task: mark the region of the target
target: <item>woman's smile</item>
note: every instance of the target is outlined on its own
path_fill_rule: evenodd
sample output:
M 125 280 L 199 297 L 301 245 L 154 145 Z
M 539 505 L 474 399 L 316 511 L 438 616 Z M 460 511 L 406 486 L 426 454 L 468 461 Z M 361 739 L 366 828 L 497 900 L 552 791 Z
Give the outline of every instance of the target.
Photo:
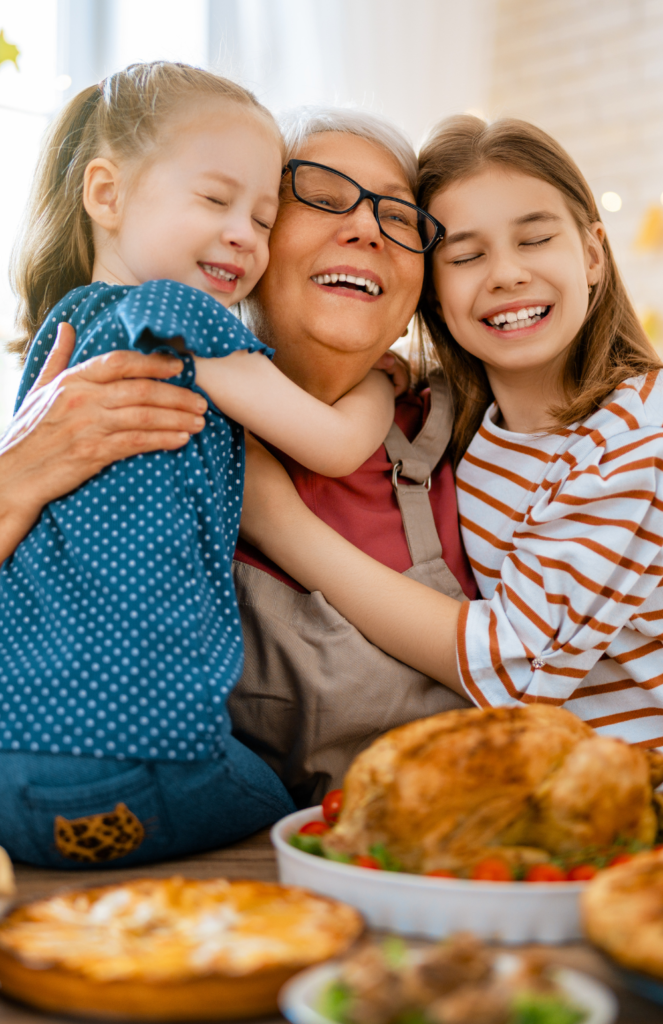
M 384 293 L 384 287 L 381 279 L 375 271 L 362 269 L 347 265 L 328 267 L 323 271 L 313 274 L 310 279 L 317 286 L 340 297 L 356 299 L 363 301 L 374 302 Z

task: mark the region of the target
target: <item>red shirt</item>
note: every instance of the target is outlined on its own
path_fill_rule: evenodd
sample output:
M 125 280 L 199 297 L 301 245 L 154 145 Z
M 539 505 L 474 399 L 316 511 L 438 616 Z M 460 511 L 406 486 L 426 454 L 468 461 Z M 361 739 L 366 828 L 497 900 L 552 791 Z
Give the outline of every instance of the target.
M 286 468 L 305 504 L 321 519 L 357 547 L 378 561 L 400 573 L 412 566 L 401 515 L 392 485 L 392 466 L 383 444 L 360 468 L 345 478 L 331 478 L 312 472 L 278 450 L 271 449 Z M 454 476 L 449 458 L 445 457 L 433 471 L 429 495 L 445 561 L 468 598 L 475 599 L 479 594 L 460 538 Z M 397 399 L 395 421 L 411 442 L 418 434 L 429 411 L 431 393 L 427 390 L 418 395 L 411 391 Z M 259 568 L 301 592 L 305 590 L 254 547 L 240 538 L 235 556 L 238 560 Z

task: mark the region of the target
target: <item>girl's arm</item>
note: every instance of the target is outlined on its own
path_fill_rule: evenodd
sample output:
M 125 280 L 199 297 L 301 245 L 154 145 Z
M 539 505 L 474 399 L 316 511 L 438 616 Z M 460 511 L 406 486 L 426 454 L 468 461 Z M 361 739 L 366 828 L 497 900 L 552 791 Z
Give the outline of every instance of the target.
M 314 515 L 301 500 L 283 467 L 254 439 L 247 436 L 247 466 L 241 528 L 242 535 L 309 590 L 320 590 L 328 601 L 373 643 L 389 654 L 467 697 L 459 677 L 456 660 L 456 632 L 461 603 L 390 569 L 359 550 Z
M 46 504 L 73 490 L 112 462 L 143 452 L 181 447 L 204 426 L 205 401 L 201 396 L 151 378 L 168 378 L 181 372 L 182 363 L 164 354 L 148 355 L 120 350 L 67 369 L 76 338 L 72 326 L 62 324 L 53 348 L 40 375 L 0 441 L 0 564 L 10 556 L 32 527 Z
M 394 389 L 386 373 L 371 370 L 366 378 L 330 407 L 291 382 L 263 353 L 238 351 L 222 358 L 204 359 L 194 356 L 197 383 L 223 412 L 315 472 L 331 477 L 348 476 L 372 455 L 386 437 L 394 417 Z

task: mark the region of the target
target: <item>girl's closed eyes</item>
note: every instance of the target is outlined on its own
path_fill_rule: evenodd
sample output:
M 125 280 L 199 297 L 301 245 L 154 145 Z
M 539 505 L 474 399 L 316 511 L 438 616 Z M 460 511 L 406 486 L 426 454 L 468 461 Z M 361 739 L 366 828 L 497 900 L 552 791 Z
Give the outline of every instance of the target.
M 439 258 L 444 259 L 445 254 L 447 257 L 447 261 L 457 266 L 461 266 L 475 261 L 481 258 L 486 253 L 480 252 L 473 252 L 469 254 L 460 256 L 453 252 L 454 246 L 445 246 L 444 241 L 439 250 Z M 547 235 L 543 237 L 520 241 L 514 244 L 520 246 L 538 248 L 543 246 L 555 239 L 553 235 Z M 451 252 L 447 251 L 451 248 Z

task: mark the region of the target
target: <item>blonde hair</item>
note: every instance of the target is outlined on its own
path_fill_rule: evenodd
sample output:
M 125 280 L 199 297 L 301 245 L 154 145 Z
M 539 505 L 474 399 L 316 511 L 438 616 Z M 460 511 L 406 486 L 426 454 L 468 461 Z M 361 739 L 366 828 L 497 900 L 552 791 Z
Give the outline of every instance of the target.
M 601 220 L 592 192 L 577 165 L 560 145 L 542 130 L 520 119 L 502 119 L 490 124 L 465 114 L 443 120 L 433 130 L 419 156 L 418 204 L 426 210 L 435 196 L 455 182 L 475 175 L 487 166 L 499 165 L 548 182 L 561 192 L 583 238 L 587 236 L 590 225 Z M 662 367 L 636 315 L 618 271 L 607 239 L 603 241 L 604 265 L 601 279 L 593 289 L 585 320 L 569 349 L 562 375 L 565 405 L 549 410 L 562 427 L 586 419 L 621 382 Z M 458 464 L 477 430 L 493 396 L 482 361 L 459 346 L 441 317 L 432 279 L 431 260 L 429 256 L 418 316 L 423 323 L 422 354 L 424 359 L 431 344 L 446 374 L 455 404 L 455 421 L 451 444 L 454 464 Z
M 159 61 L 132 65 L 76 95 L 54 120 L 45 137 L 26 213 L 23 230 L 15 248 L 11 270 L 12 287 L 19 300 L 16 324 L 21 336 L 9 346 L 23 357 L 49 310 L 72 289 L 90 283 L 94 259 L 91 221 L 83 205 L 84 174 L 87 164 L 97 156 L 108 155 L 123 161 L 139 161 L 154 153 L 164 124 L 185 102 L 204 97 L 220 97 L 252 109 L 272 129 L 281 147 L 283 143 L 274 118 L 252 93 L 228 79 L 189 65 Z

